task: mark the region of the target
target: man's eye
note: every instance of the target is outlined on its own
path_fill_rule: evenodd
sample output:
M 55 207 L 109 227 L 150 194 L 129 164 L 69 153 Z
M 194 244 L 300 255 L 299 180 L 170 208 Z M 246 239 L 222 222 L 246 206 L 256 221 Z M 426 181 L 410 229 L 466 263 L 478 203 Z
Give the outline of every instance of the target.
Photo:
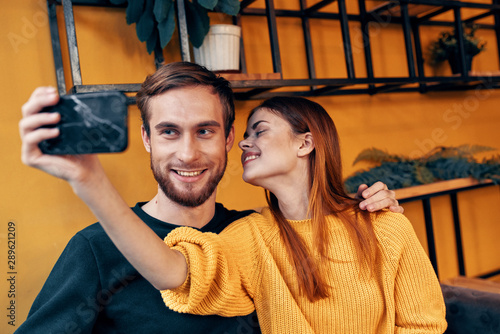
M 167 129 L 162 132 L 166 135 L 167 135 L 171 136 L 176 134 L 176 131 L 172 129 Z
M 200 131 L 199 129 L 199 134 L 202 135 L 208 135 L 213 134 L 213 131 L 209 129 L 201 129 Z

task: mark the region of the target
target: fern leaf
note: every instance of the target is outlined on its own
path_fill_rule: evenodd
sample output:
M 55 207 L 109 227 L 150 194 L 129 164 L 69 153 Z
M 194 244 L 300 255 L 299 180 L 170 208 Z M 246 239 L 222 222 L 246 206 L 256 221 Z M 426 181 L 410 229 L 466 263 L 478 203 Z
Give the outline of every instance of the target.
M 370 148 L 362 151 L 356 158 L 353 163 L 353 165 L 361 161 L 365 161 L 379 164 L 385 162 L 396 162 L 406 160 L 402 157 L 397 155 L 392 155 L 382 150 L 375 148 Z
M 434 182 L 436 180 L 433 174 L 427 167 L 423 166 L 416 166 L 415 171 L 415 177 L 418 182 L 422 184 L 426 184 Z
M 370 185 L 378 181 L 382 181 L 391 189 L 395 189 L 434 182 L 440 180 L 448 180 L 457 178 L 472 177 L 478 180 L 490 179 L 496 184 L 500 184 L 500 154 L 487 159 L 483 158 L 482 162 L 477 162 L 471 155 L 496 149 L 491 147 L 478 145 L 463 145 L 456 147 L 436 147 L 421 158 L 412 160 L 403 156 L 393 155 L 375 148 L 366 149 L 359 154 L 354 163 L 361 161 L 375 162 L 380 165 L 366 170 L 357 172 L 345 180 L 346 189 L 350 192 L 355 192 L 360 184 L 364 183 Z
M 462 145 L 457 147 L 458 152 L 462 154 L 462 155 L 466 155 L 471 156 L 475 154 L 480 153 L 497 150 L 496 148 L 491 147 L 487 146 L 475 145 Z

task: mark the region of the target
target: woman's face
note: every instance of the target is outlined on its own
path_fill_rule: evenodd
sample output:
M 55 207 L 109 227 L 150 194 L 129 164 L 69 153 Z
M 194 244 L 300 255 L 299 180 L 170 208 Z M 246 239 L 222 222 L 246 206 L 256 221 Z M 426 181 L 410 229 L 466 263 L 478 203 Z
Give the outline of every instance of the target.
M 252 115 L 248 122 L 244 138 L 238 145 L 243 150 L 241 158 L 244 170 L 243 177 L 244 181 L 257 186 L 261 186 L 272 191 L 269 186 L 291 175 L 296 168 L 298 160 L 297 151 L 301 144 L 300 139 L 294 135 L 288 122 L 279 116 L 265 108 L 261 108 Z

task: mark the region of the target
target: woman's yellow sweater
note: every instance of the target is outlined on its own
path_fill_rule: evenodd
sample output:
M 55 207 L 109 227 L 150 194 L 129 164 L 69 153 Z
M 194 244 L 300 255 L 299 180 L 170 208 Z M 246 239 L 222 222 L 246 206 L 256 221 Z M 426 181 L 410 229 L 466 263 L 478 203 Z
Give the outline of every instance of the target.
M 262 214 L 252 214 L 233 223 L 219 234 L 205 233 L 186 227 L 177 228 L 164 240 L 167 244 L 185 255 L 189 269 L 188 279 L 177 289 L 161 291 L 166 305 L 175 311 L 206 315 L 217 314 L 224 316 L 247 315 L 256 309 L 262 332 L 267 333 L 443 333 L 446 328 L 445 308 L 440 286 L 426 254 L 419 242 L 410 223 L 404 215 L 387 212 L 379 214 L 373 224 L 381 248 L 381 260 L 373 276 L 361 275 L 356 253 L 347 231 L 338 218 L 332 215 L 327 217 L 331 230 L 330 261 L 323 274 L 331 286 L 331 297 L 314 302 L 299 293 L 296 275 L 289 261 L 277 225 L 267 208 Z M 290 221 L 297 232 L 301 234 L 308 246 L 312 246 L 312 228 L 310 220 Z

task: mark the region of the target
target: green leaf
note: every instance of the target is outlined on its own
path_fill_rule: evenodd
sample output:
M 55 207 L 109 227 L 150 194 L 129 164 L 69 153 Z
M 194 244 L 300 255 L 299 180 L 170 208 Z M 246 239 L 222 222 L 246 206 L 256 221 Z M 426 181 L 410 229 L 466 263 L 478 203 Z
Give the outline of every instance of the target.
M 426 161 L 430 161 L 443 158 L 450 157 L 466 157 L 471 158 L 474 154 L 496 150 L 497 149 L 489 146 L 472 145 L 465 144 L 457 147 L 448 147 L 440 146 L 436 147 L 429 152 L 423 157 Z
M 216 11 L 222 12 L 227 14 L 230 15 L 234 16 L 238 14 L 240 10 L 240 1 L 238 0 L 219 0 L 219 1 L 216 7 L 215 6 Z
M 404 160 L 404 158 L 396 155 L 392 155 L 386 152 L 376 148 L 370 148 L 364 150 L 358 155 L 353 163 L 353 165 L 361 161 L 365 161 L 379 164 L 380 163 L 384 162 L 397 161 L 395 162 Z
M 391 189 L 395 189 L 434 182 L 441 180 L 448 180 L 457 178 L 472 177 L 478 180 L 491 179 L 496 184 L 500 184 L 500 155 L 487 159 L 483 158 L 482 163 L 477 162 L 472 155 L 475 153 L 490 151 L 495 149 L 487 146 L 473 145 L 463 145 L 456 147 L 437 147 L 433 149 L 424 156 L 416 159 L 411 159 L 395 155 L 391 155 L 381 150 L 373 148 L 365 150 L 359 155 L 366 155 L 370 161 L 377 160 L 382 160 L 388 157 L 398 157 L 399 160 L 391 161 L 383 160 L 380 165 L 365 171 L 356 172 L 351 176 L 345 180 L 345 185 L 349 192 L 355 192 L 358 186 L 364 183 L 370 185 L 377 181 L 382 181 Z
M 459 152 L 459 154 L 470 155 L 472 155 L 471 156 L 475 154 L 480 153 L 497 150 L 496 148 L 491 147 L 487 146 L 475 145 L 462 145 L 456 148 Z
M 145 0 L 128 0 L 128 5 L 126 11 L 126 20 L 127 24 L 130 24 L 138 22 L 142 15 L 144 11 L 144 8 Z
M 160 42 L 161 47 L 163 48 L 168 44 L 171 39 L 176 26 L 175 23 L 175 10 L 173 6 L 171 6 L 171 8 L 167 14 L 167 15 L 166 19 L 165 19 L 159 23 L 158 22 L 158 27 Z
M 147 41 L 151 35 L 155 26 L 154 16 L 153 11 L 154 0 L 146 0 L 146 8 L 136 25 L 136 30 L 138 38 L 142 42 Z
M 173 2 L 172 0 L 155 0 L 154 8 L 153 11 L 157 22 L 161 22 L 165 20 L 167 17 L 172 6 Z
M 121 5 L 125 3 L 126 2 L 128 1 L 126 0 L 110 0 L 111 3 L 117 5 Z
M 159 42 L 158 34 L 158 30 L 155 26 L 152 33 L 146 42 L 146 47 L 149 54 L 151 54 L 155 49 Z
M 421 166 L 416 166 L 415 172 L 415 176 L 416 180 L 422 184 L 426 184 L 431 183 L 435 181 L 435 179 L 432 173 L 427 167 Z
M 196 2 L 201 6 L 207 9 L 212 10 L 214 9 L 217 4 L 218 0 L 198 0 L 193 2 L 197 3 Z
M 206 9 L 202 7 L 198 4 L 187 1 L 186 4 L 186 17 L 189 37 L 192 44 L 196 48 L 200 47 L 203 41 L 209 30 L 209 17 Z

